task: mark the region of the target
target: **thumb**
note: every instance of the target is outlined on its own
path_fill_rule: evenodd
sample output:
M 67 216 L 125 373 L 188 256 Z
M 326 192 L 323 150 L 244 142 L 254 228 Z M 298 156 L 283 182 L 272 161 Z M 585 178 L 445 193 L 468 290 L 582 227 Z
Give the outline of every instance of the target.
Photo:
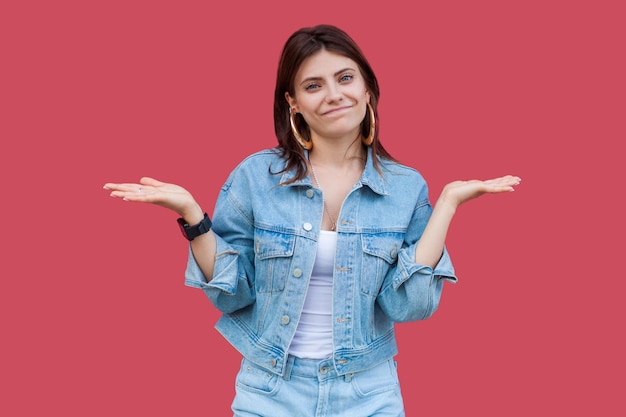
M 158 186 L 163 185 L 163 183 L 153 178 L 149 177 L 142 177 L 140 180 L 140 184 L 145 185 L 153 186 L 157 187 Z

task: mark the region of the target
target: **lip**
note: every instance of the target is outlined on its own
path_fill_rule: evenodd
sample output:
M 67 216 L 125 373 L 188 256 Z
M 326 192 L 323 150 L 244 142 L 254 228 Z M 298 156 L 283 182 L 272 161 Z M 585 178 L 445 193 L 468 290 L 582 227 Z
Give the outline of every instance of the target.
M 341 112 L 345 110 L 351 109 L 353 107 L 348 105 L 349 106 L 344 106 L 332 109 L 323 113 L 323 115 L 328 115 L 335 114 L 339 112 Z

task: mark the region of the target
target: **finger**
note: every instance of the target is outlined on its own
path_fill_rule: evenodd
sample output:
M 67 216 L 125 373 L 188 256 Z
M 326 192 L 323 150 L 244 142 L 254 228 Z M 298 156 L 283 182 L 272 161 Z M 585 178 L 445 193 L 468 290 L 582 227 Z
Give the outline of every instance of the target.
M 103 188 L 108 190 L 117 191 L 126 191 L 137 190 L 140 186 L 140 184 L 128 183 L 120 183 L 122 184 L 114 183 L 106 183 Z
M 159 197 L 155 196 L 153 192 L 141 190 L 136 192 L 129 192 L 125 193 L 121 196 L 124 201 L 138 202 L 153 203 L 159 203 Z
M 105 183 L 103 187 L 103 189 L 110 190 L 118 190 L 120 186 L 124 185 L 123 184 L 113 183 Z
M 154 200 L 154 194 L 156 190 L 152 187 L 139 184 L 131 183 L 118 184 L 110 183 L 106 183 L 104 188 L 111 191 L 110 196 L 116 198 L 121 198 L 128 201 L 145 201 Z
M 516 176 L 511 175 L 507 175 L 507 176 L 500 177 L 501 182 L 508 183 L 518 184 L 521 180 L 521 178 Z
M 138 183 L 108 183 L 104 184 L 103 188 L 109 190 L 113 190 L 128 191 L 135 190 L 143 186 L 147 186 L 156 187 L 164 185 L 164 183 L 150 177 L 142 177 Z
M 142 177 L 140 180 L 140 184 L 149 186 L 156 187 L 164 185 L 164 183 L 153 178 L 149 177 Z
M 111 193 L 111 197 L 121 198 L 126 201 L 140 202 L 155 203 L 160 203 L 163 197 L 162 193 L 161 193 L 156 189 L 149 187 L 139 186 L 133 189 L 126 191 L 114 191 Z
M 518 184 L 516 183 L 499 183 L 501 184 L 497 184 L 487 185 L 487 192 L 493 193 L 508 192 L 515 191 L 515 190 L 514 186 Z
M 485 184 L 490 185 L 517 185 L 521 182 L 521 178 L 515 176 L 509 175 L 506 176 L 492 179 L 484 181 Z
M 516 177 L 510 175 L 506 175 L 506 176 L 499 177 L 490 179 L 485 181 L 486 182 L 503 182 L 510 181 L 516 179 Z

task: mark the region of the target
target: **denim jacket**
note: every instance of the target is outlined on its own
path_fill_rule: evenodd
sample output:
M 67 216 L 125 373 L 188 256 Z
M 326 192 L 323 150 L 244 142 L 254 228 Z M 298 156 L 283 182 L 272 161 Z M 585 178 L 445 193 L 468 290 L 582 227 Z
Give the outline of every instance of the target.
M 322 191 L 313 185 L 309 177 L 284 185 L 295 173 L 273 174 L 285 168 L 285 161 L 272 149 L 250 155 L 234 169 L 220 191 L 213 217 L 213 230 L 218 241 L 213 280 L 207 283 L 190 250 L 185 277 L 186 285 L 201 288 L 223 314 L 216 324 L 217 330 L 247 359 L 278 375 L 284 374 L 288 350 L 301 314 L 315 258 L 323 212 Z M 337 223 L 337 246 L 333 282 L 332 319 L 333 325 L 333 360 L 337 373 L 344 374 L 367 369 L 396 355 L 397 349 L 393 323 L 425 319 L 431 316 L 438 307 L 444 280 L 456 282 L 453 266 L 445 248 L 436 268 L 415 264 L 415 247 L 432 212 L 425 180 L 416 170 L 385 160 L 379 160 L 383 176 L 374 168 L 370 149 L 364 173 L 343 202 Z

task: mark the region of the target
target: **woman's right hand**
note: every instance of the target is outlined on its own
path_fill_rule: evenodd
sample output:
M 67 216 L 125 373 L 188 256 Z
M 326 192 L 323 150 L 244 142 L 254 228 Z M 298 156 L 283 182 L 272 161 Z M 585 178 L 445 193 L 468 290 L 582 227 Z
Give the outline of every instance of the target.
M 116 198 L 121 198 L 125 201 L 149 203 L 161 206 L 172 210 L 182 217 L 190 224 L 195 224 L 199 222 L 203 219 L 203 212 L 191 194 L 184 188 L 174 184 L 165 183 L 149 177 L 142 177 L 138 183 L 106 183 L 103 188 L 111 191 L 110 196 Z

